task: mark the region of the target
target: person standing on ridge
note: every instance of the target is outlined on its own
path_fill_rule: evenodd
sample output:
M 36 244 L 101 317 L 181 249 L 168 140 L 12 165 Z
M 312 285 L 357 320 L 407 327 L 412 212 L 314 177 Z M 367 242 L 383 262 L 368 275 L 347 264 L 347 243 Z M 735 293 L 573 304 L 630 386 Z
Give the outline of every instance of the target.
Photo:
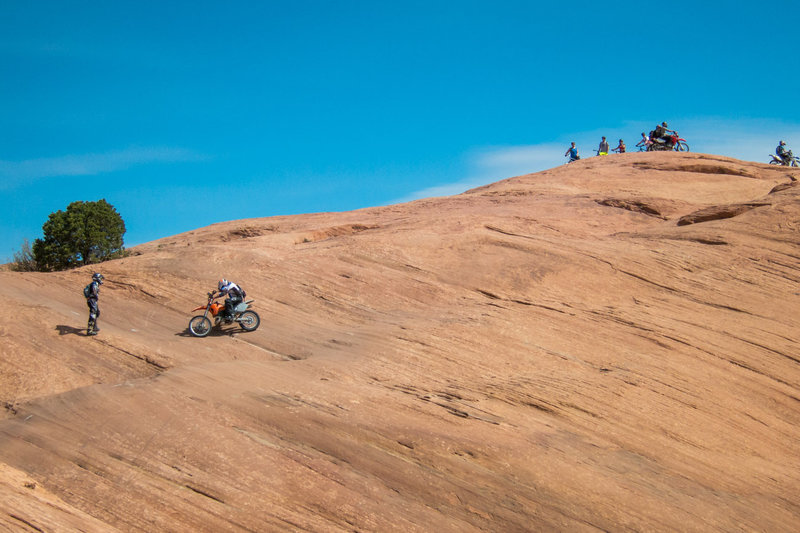
M 640 147 L 640 151 L 646 151 L 648 148 L 649 143 L 650 145 L 650 140 L 644 132 L 642 132 L 641 135 L 641 139 L 636 145 L 636 147 Z
M 218 286 L 219 294 L 216 296 L 219 297 L 227 295 L 228 297 L 225 301 L 225 306 L 222 318 L 225 320 L 229 320 L 233 318 L 234 310 L 236 306 L 244 300 L 245 293 L 238 285 L 223 278 L 219 280 Z
M 607 141 L 605 136 L 603 136 L 599 145 L 598 151 L 598 155 L 608 155 L 609 151 L 609 145 Z
M 626 151 L 626 147 L 624 142 L 621 138 L 617 147 L 613 149 L 614 152 L 623 153 L 627 152 Z
M 575 144 L 575 142 L 571 142 L 571 145 L 565 153 L 565 157 L 569 155 L 569 159 L 568 163 L 579 160 L 581 158 L 578 154 L 578 150 Z
M 97 321 L 100 315 L 98 304 L 99 294 L 99 289 L 104 280 L 104 276 L 99 273 L 93 273 L 92 280 L 84 289 L 84 295 L 87 300 L 87 305 L 89 309 L 89 316 L 87 328 L 87 336 L 95 336 L 99 331 L 99 327 L 97 327 Z

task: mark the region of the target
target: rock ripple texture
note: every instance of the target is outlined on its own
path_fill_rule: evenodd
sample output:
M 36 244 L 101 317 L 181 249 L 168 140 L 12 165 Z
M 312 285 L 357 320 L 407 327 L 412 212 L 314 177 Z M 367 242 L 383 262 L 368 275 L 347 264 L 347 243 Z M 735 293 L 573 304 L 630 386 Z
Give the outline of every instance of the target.
M 457 195 L 351 212 L 254 219 L 222 223 L 138 246 L 130 257 L 99 266 L 107 281 L 101 295 L 101 335 L 85 338 L 86 306 L 80 294 L 91 269 L 47 274 L 0 272 L 0 529 L 15 531 L 438 531 L 799 531 L 800 523 L 800 194 L 795 171 L 704 154 L 651 153 L 592 158 L 539 173 L 511 178 Z M 191 311 L 222 275 L 244 286 L 263 322 L 255 333 L 227 328 L 199 340 L 186 333 Z

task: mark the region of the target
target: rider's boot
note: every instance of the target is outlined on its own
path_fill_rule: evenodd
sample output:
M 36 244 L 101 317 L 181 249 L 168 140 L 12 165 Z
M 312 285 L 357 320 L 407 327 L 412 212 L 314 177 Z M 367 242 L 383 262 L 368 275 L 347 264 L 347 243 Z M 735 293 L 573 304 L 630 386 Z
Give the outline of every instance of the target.
M 97 331 L 99 331 L 96 327 L 95 321 L 90 319 L 87 325 L 87 336 L 90 336 L 97 335 Z

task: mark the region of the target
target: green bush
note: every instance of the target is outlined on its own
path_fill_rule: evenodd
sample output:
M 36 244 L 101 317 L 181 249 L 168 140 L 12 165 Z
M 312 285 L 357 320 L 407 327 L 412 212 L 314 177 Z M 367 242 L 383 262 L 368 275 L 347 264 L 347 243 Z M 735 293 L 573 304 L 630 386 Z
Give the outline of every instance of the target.
M 52 212 L 42 228 L 44 237 L 35 241 L 33 247 L 33 256 L 38 270 L 49 271 L 67 269 L 100 262 L 119 257 L 124 256 L 123 236 L 126 231 L 124 221 L 112 205 L 103 199 L 95 202 L 76 201 L 70 204 L 65 211 Z

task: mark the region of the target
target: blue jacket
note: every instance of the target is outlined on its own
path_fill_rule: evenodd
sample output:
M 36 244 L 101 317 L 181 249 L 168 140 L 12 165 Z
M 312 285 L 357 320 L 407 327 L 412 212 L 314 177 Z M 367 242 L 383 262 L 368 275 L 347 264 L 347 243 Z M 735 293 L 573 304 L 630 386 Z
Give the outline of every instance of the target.
M 97 300 L 99 296 L 99 292 L 100 284 L 96 281 L 92 281 L 89 286 L 89 294 L 88 299 L 90 299 Z

